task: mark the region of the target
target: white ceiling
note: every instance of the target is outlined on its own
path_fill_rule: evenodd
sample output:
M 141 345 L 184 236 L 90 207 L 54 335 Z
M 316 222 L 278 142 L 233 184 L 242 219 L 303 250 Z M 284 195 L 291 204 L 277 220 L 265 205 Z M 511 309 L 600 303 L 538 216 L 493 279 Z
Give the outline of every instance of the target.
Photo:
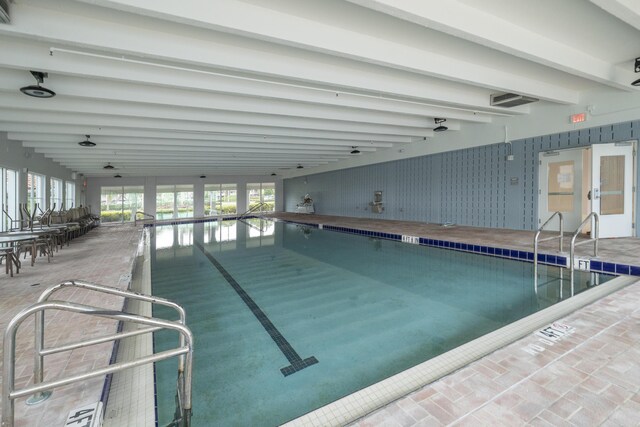
M 531 109 L 555 104 L 577 104 L 581 92 L 602 86 L 612 91 L 632 91 L 634 57 L 640 56 L 640 2 L 634 0 L 321 0 L 13 0 L 10 24 L 0 24 L 0 131 L 73 170 L 89 176 L 111 176 L 116 172 L 102 169 L 109 162 L 124 176 L 284 173 L 300 164 L 306 168 L 347 159 L 354 146 L 365 156 L 374 151 L 436 138 L 434 117 L 446 118 L 450 133 L 470 123 L 489 123 L 497 117 L 528 114 Z M 512 108 L 491 107 L 490 93 L 511 92 L 540 98 L 539 103 Z M 18 88 L 36 83 L 28 70 L 49 72 L 43 86 L 58 93 L 53 99 L 38 99 L 23 95 Z M 86 149 L 76 144 L 89 134 L 96 147 Z

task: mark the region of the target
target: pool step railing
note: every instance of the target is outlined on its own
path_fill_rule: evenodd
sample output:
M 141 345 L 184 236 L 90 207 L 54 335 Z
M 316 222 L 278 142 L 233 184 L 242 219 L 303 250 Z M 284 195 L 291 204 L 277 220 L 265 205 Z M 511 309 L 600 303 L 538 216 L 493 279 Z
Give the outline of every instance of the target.
M 155 220 L 155 216 L 151 214 L 141 211 L 136 211 L 134 215 L 134 226 L 137 226 L 137 222 L 139 221 L 143 223 L 143 224 L 149 221 L 154 222 Z M 138 219 L 138 218 L 138 214 L 142 215 L 144 217 L 139 220 Z
M 175 357 L 178 357 L 178 394 L 180 398 L 180 426 L 189 426 L 192 408 L 192 381 L 193 335 L 185 323 L 185 310 L 175 303 L 165 299 L 139 293 L 77 280 L 60 283 L 44 291 L 37 303 L 22 310 L 11 319 L 4 332 L 3 356 L 2 410 L 1 427 L 14 427 L 15 399 L 28 396 L 27 404 L 33 405 L 45 401 L 51 394 L 53 389 L 66 385 Z M 45 356 L 161 330 L 173 330 L 179 333 L 179 345 L 172 349 L 95 369 L 89 372 L 67 376 L 44 382 L 44 356 Z M 45 312 L 53 310 L 63 311 L 101 317 L 146 326 L 138 329 L 85 340 L 50 348 L 44 348 Z M 116 310 L 59 300 L 49 301 L 49 297 L 57 291 L 67 287 L 73 287 L 171 307 L 178 312 L 181 320 L 173 321 L 138 315 Z M 16 337 L 19 326 L 31 315 L 35 316 L 34 373 L 34 384 L 20 389 L 15 389 L 15 369 Z
M 538 287 L 538 250 L 540 242 L 548 241 L 558 239 L 559 241 L 559 252 L 562 252 L 563 248 L 563 234 L 564 220 L 563 215 L 560 211 L 556 211 L 545 221 L 535 234 L 534 241 L 534 252 L 533 256 L 534 268 L 534 289 L 537 294 Z M 541 239 L 540 238 L 541 234 L 546 226 L 557 216 L 559 220 L 559 234 Z
M 255 212 L 260 210 L 262 207 L 266 205 L 267 204 L 263 202 L 259 202 L 259 203 L 251 207 L 246 211 L 237 217 L 238 221 L 245 218 Z
M 261 224 L 261 226 L 259 227 L 252 223 L 248 221 L 248 218 L 240 218 L 240 216 L 237 220 L 250 227 L 260 232 L 260 233 L 264 233 L 265 230 L 263 228 Z M 262 223 L 263 221 L 264 220 L 260 220 L 262 225 Z
M 574 296 L 574 282 L 575 260 L 575 247 L 583 244 L 593 243 L 593 256 L 598 257 L 599 229 L 599 216 L 596 212 L 591 212 L 578 227 L 574 233 L 571 240 L 569 261 L 571 289 L 571 295 Z M 594 228 L 590 239 L 579 242 L 575 242 L 578 236 L 586 225 L 592 223 L 592 217 L 593 219 Z
M 599 217 L 597 213 L 591 212 L 583 221 L 574 232 L 571 239 L 569 261 L 571 297 L 575 292 L 575 286 L 574 282 L 575 276 L 575 250 L 576 246 L 593 243 L 594 247 L 593 257 L 598 257 L 599 229 Z M 534 290 L 537 295 L 538 289 L 538 251 L 540 242 L 559 239 L 559 252 L 563 252 L 563 217 L 561 212 L 555 212 L 537 231 L 534 238 L 534 253 L 533 257 L 534 267 Z M 539 238 L 545 227 L 556 215 L 559 219 L 559 234 L 542 239 Z M 580 242 L 575 241 L 587 224 L 591 224 L 593 220 L 594 227 L 591 238 Z

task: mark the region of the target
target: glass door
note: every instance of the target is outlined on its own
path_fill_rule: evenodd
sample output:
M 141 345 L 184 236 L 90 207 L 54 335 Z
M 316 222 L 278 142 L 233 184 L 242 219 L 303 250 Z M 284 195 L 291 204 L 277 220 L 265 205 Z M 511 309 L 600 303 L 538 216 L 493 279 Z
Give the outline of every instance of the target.
M 582 221 L 582 164 L 583 149 L 578 150 L 565 150 L 540 153 L 539 186 L 539 197 L 538 210 L 539 225 L 545 222 L 554 212 L 562 212 L 564 219 L 564 231 L 574 231 Z M 557 217 L 544 229 L 551 230 L 559 230 L 559 222 Z
M 633 181 L 634 171 L 633 166 L 634 144 L 630 142 L 624 143 L 598 144 L 592 146 L 592 181 L 591 185 L 592 205 L 592 210 L 599 214 L 600 224 L 600 237 L 624 237 L 633 236 Z

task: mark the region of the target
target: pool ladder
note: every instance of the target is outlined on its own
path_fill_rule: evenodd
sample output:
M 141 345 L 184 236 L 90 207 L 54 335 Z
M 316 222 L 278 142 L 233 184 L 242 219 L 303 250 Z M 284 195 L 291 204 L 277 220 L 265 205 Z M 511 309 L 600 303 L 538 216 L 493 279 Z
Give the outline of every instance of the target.
M 599 217 L 597 213 L 591 212 L 578 227 L 573 234 L 571 240 L 569 262 L 570 275 L 571 295 L 574 295 L 575 258 L 575 247 L 581 245 L 593 242 L 594 246 L 594 257 L 598 256 L 599 228 Z M 538 289 L 538 251 L 540 242 L 548 241 L 558 239 L 559 241 L 559 252 L 563 252 L 563 243 L 564 233 L 563 235 L 564 219 L 562 213 L 558 211 L 553 213 L 537 231 L 534 238 L 534 290 L 537 295 Z M 557 215 L 559 219 L 559 234 L 541 239 L 540 238 L 541 234 L 544 229 Z M 587 224 L 591 223 L 592 217 L 594 222 L 594 231 L 592 239 L 576 242 L 576 240 L 580 233 Z M 561 268 L 560 273 L 561 285 L 563 278 L 563 271 Z M 562 295 L 562 286 L 560 286 L 560 291 Z
M 193 335 L 185 323 L 185 311 L 181 306 L 169 300 L 139 293 L 77 280 L 70 280 L 48 288 L 41 295 L 37 303 L 22 310 L 11 319 L 4 331 L 2 402 L 1 427 L 14 427 L 15 399 L 31 395 L 26 404 L 34 405 L 47 399 L 54 388 L 148 364 L 178 356 L 178 386 L 177 399 L 180 404 L 177 425 L 189 427 L 192 405 L 192 379 Z M 179 346 L 172 349 L 99 368 L 86 373 L 78 374 L 44 382 L 44 356 L 153 332 L 162 330 L 173 330 L 179 333 Z M 44 348 L 45 321 L 44 316 L 47 310 L 57 310 L 107 318 L 147 326 L 133 330 L 85 340 L 50 348 Z M 166 306 L 174 309 L 178 312 L 180 320 L 172 321 L 132 314 L 125 312 L 59 300 L 49 301 L 49 297 L 59 290 L 67 287 L 73 287 Z M 15 359 L 17 330 L 24 320 L 35 315 L 34 385 L 15 390 Z
M 151 214 L 141 211 L 136 211 L 134 215 L 134 226 L 138 226 L 137 225 L 138 220 L 144 224 L 148 221 L 154 222 L 155 220 L 155 216 Z M 142 215 L 143 217 L 139 220 L 138 219 L 138 214 Z

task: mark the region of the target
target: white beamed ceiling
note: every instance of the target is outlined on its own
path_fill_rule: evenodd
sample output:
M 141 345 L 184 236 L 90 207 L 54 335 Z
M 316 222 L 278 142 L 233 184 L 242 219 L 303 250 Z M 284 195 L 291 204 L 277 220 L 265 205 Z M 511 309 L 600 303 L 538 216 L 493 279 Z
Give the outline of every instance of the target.
M 285 174 L 299 165 L 309 168 L 349 159 L 354 146 L 365 156 L 377 151 L 427 143 L 436 137 L 434 118 L 444 118 L 451 133 L 471 123 L 488 124 L 497 117 L 529 114 L 530 110 L 548 105 L 578 103 L 581 92 L 602 87 L 612 90 L 633 91 L 633 59 L 640 55 L 640 6 L 632 0 L 314 0 L 54 0 L 13 0 L 10 24 L 0 24 L 0 129 L 25 147 L 87 176 L 111 176 L 116 172 L 102 168 L 109 162 L 121 176 L 228 174 Z M 510 92 L 540 98 L 539 103 L 513 108 L 491 107 L 491 93 Z M 58 93 L 53 99 L 38 99 L 24 96 L 18 88 L 36 83 L 28 70 L 49 72 L 43 85 Z M 76 144 L 88 135 L 98 146 L 86 149 Z

